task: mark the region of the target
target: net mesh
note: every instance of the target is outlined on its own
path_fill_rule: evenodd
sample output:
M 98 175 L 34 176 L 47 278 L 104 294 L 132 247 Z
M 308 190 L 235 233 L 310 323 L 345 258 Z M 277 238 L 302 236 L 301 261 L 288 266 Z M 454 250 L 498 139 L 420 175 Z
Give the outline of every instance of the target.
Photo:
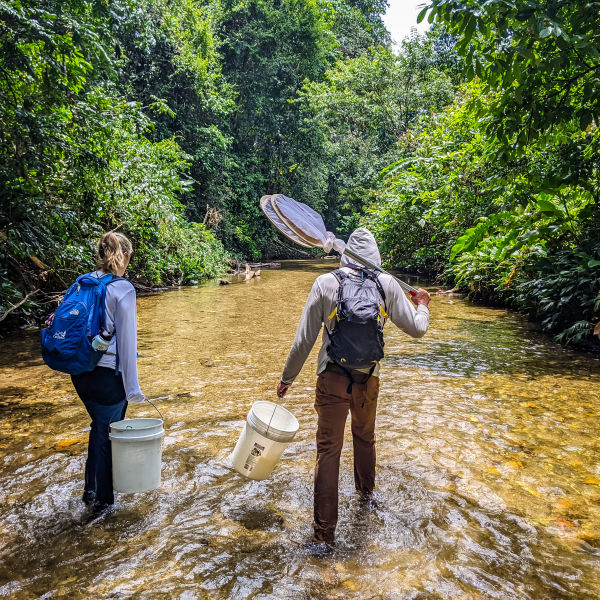
M 344 241 L 338 238 L 331 232 L 327 231 L 321 215 L 308 206 L 282 194 L 264 195 L 260 201 L 261 208 L 267 217 L 276 228 L 287 237 L 301 246 L 311 248 L 320 247 L 328 254 L 333 248 L 340 254 L 345 254 L 360 263 L 370 268 L 385 273 L 381 267 L 373 264 L 347 249 Z M 407 291 L 414 295 L 416 290 L 396 277 L 392 276 Z
M 260 203 L 262 210 L 272 223 L 286 236 L 304 247 L 322 247 L 327 253 L 334 249 L 342 255 L 345 248 L 345 242 L 335 237 L 333 233 L 327 231 L 321 215 L 308 206 L 282 194 L 276 194 L 262 197 Z

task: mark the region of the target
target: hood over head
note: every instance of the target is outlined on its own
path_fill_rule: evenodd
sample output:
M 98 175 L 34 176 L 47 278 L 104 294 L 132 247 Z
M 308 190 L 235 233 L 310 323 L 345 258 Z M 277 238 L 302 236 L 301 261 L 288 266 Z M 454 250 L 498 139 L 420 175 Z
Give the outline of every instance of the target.
M 377 244 L 373 235 L 368 229 L 362 227 L 355 230 L 351 235 L 347 242 L 346 247 L 363 258 L 373 263 L 377 266 L 381 266 L 381 258 Z M 341 255 L 340 268 L 356 262 L 345 255 Z

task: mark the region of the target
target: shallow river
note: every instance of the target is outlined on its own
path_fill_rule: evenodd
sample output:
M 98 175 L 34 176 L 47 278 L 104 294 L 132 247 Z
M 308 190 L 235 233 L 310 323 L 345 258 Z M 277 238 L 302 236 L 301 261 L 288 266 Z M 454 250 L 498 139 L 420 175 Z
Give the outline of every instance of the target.
M 138 299 L 140 384 L 165 415 L 162 484 L 154 493 L 119 495 L 115 513 L 89 521 L 81 500 L 89 420 L 67 377 L 51 371 L 40 362 L 35 332 L 22 340 L 3 342 L 0 358 L 0 597 L 28 598 L 335 599 L 525 599 L 600 598 L 600 360 L 568 352 L 532 330 L 517 314 L 469 305 L 458 298 L 433 296 L 431 329 L 423 340 L 412 340 L 388 324 L 377 425 L 377 508 L 366 512 L 359 505 L 353 488 L 351 439 L 347 437 L 342 457 L 338 535 L 334 554 L 324 559 L 305 557 L 301 547 L 311 532 L 316 417 L 313 408 L 315 351 L 284 401 L 300 421 L 300 431 L 270 479 L 260 482 L 247 481 L 230 468 L 228 458 L 253 400 L 275 400 L 274 392 L 305 299 L 315 277 L 333 266 L 327 262 L 286 263 L 280 271 L 263 271 L 261 278 L 228 286 L 210 284 Z M 147 405 L 132 405 L 127 416 L 154 416 L 154 410 Z

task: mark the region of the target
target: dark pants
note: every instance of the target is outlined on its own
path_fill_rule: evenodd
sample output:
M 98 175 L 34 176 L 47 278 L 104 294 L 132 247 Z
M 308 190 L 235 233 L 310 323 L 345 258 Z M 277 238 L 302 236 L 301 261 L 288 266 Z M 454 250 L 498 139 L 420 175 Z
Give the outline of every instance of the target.
M 344 431 L 349 410 L 351 414 L 351 429 L 353 438 L 355 487 L 361 494 L 368 495 L 373 491 L 375 482 L 375 421 L 379 383 L 379 377 L 356 376 L 350 392 L 348 390 L 350 380 L 346 375 L 335 367 L 329 367 L 326 371 L 320 374 L 317 381 L 315 406 L 318 416 L 317 441 L 317 458 L 315 474 L 314 503 L 314 540 L 320 542 L 333 542 L 338 518 L 338 487 L 340 456 L 343 444 Z
M 112 457 L 109 436 L 109 424 L 124 419 L 127 406 L 126 397 L 121 374 L 115 375 L 115 369 L 103 367 L 96 367 L 93 371 L 72 376 L 72 381 L 79 396 L 92 420 L 89 438 L 88 457 L 86 461 L 84 499 L 89 502 L 94 502 L 100 505 L 114 503 L 112 479 Z

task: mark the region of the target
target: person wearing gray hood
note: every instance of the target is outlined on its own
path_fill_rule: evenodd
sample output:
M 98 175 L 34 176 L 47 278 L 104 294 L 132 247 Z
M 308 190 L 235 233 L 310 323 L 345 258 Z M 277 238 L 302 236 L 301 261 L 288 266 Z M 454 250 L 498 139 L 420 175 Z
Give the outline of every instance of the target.
M 355 487 L 362 498 L 368 500 L 371 496 L 375 483 L 375 421 L 379 382 L 379 361 L 369 368 L 348 370 L 332 360 L 328 353 L 332 333 L 336 320 L 331 318 L 335 313 L 340 285 L 339 277 L 334 272 L 318 276 L 314 283 L 303 311 L 292 347 L 286 361 L 282 377 L 277 389 L 278 397 L 283 398 L 305 363 L 323 325 L 322 342 L 318 358 L 315 408 L 318 416 L 316 439 L 317 443 L 314 496 L 314 534 L 308 546 L 311 553 L 324 554 L 332 549 L 338 517 L 338 484 L 340 459 L 347 416 L 350 411 L 354 454 L 354 471 Z M 412 305 L 396 280 L 388 274 L 382 273 L 376 277 L 385 309 L 384 314 L 399 328 L 412 337 L 421 338 L 429 327 L 429 294 L 421 288 L 412 299 L 417 308 Z M 380 253 L 373 235 L 365 227 L 353 231 L 346 248 L 377 265 L 381 265 Z M 365 269 L 351 263 L 346 255 L 342 255 L 340 267 L 344 275 L 361 281 Z

